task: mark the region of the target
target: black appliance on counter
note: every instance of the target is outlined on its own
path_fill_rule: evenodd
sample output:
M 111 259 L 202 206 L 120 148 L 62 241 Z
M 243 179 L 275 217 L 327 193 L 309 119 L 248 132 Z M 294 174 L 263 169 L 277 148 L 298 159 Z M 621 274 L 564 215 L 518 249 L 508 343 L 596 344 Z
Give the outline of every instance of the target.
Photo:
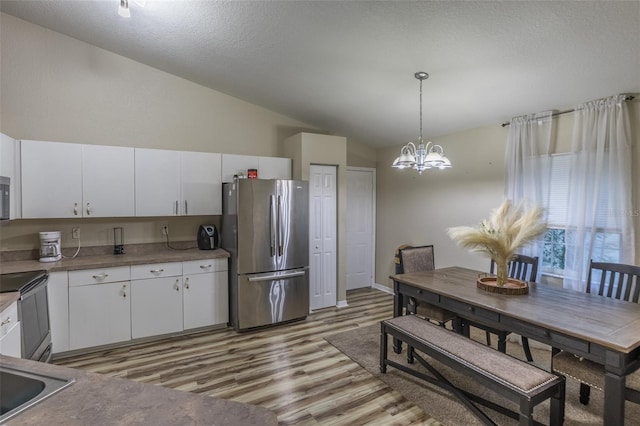
M 197 239 L 198 248 L 201 250 L 211 250 L 219 248 L 219 235 L 217 229 L 215 225 L 201 225 L 198 230 Z
M 48 274 L 46 270 L 24 272 L 5 274 L 0 275 L 0 293 L 11 292 L 19 292 L 18 307 L 18 319 L 21 324 L 21 336 L 22 358 L 45 362 L 50 362 L 52 356 L 50 327 L 48 305 Z

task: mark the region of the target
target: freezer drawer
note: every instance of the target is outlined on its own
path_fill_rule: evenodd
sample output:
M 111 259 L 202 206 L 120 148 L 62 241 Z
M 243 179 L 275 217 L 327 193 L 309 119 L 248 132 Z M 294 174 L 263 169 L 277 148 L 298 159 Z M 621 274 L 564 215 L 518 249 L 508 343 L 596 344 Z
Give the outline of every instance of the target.
M 237 296 L 232 305 L 232 322 L 236 330 L 240 330 L 306 318 L 309 311 L 309 273 L 308 268 L 257 274 L 239 275 L 237 281 Z

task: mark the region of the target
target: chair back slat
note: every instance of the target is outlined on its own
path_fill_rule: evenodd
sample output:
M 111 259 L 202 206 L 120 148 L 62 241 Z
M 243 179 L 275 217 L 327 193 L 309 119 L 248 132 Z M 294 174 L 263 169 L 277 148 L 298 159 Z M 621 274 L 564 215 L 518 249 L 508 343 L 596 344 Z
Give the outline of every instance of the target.
M 401 273 L 408 273 L 426 271 L 430 271 L 435 269 L 434 254 L 434 245 L 426 245 L 428 246 L 410 247 L 406 247 L 399 250 L 400 257 Z
M 599 295 L 636 303 L 638 303 L 640 296 L 640 267 L 636 266 L 616 263 L 594 262 L 590 260 L 586 289 L 586 293 L 595 293 Z
M 508 277 L 529 282 L 536 282 L 538 263 L 538 257 L 532 257 L 518 254 L 513 257 L 508 266 Z M 490 267 L 490 273 L 493 274 L 496 267 L 494 259 L 492 259 Z

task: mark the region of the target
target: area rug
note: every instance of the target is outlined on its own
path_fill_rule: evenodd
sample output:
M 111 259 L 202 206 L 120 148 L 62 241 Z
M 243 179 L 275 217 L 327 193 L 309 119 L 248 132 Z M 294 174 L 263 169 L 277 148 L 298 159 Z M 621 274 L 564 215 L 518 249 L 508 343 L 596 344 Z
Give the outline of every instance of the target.
M 482 425 L 481 421 L 447 391 L 402 372 L 392 367 L 388 367 L 386 375 L 379 372 L 379 345 L 380 329 L 379 324 L 355 329 L 326 337 L 327 341 L 355 362 L 420 408 L 443 425 Z M 567 382 L 567 394 L 565 412 L 565 425 L 602 425 L 603 393 L 595 389 L 591 389 L 591 401 L 587 407 L 578 402 L 579 383 L 570 379 Z M 424 357 L 448 379 L 457 386 L 511 409 L 517 412 L 517 405 L 492 391 L 477 384 L 458 372 L 428 357 Z M 627 401 L 625 411 L 625 425 L 640 426 L 640 406 Z M 551 352 L 549 350 L 531 347 L 534 362 L 538 367 L 549 370 Z M 534 411 L 534 419 L 545 424 L 549 424 L 549 400 L 537 405 Z M 498 425 L 518 425 L 517 421 L 487 408 L 481 407 Z M 508 342 L 507 354 L 524 359 L 522 348 L 519 344 Z M 389 348 L 389 359 L 406 364 L 406 349 L 399 355 Z M 484 332 L 475 329 L 471 337 L 481 342 L 484 338 Z M 411 368 L 421 368 L 417 362 Z M 430 374 L 424 369 L 425 374 Z

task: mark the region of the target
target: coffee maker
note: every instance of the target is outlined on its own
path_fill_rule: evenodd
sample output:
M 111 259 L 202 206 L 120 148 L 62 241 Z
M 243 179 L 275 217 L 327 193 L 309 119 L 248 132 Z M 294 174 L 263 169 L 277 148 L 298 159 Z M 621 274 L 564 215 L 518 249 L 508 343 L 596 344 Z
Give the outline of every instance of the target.
M 60 245 L 61 239 L 61 235 L 60 231 L 51 231 L 47 232 L 40 232 L 40 255 L 39 262 L 52 262 L 59 261 L 62 257 L 61 249 Z

